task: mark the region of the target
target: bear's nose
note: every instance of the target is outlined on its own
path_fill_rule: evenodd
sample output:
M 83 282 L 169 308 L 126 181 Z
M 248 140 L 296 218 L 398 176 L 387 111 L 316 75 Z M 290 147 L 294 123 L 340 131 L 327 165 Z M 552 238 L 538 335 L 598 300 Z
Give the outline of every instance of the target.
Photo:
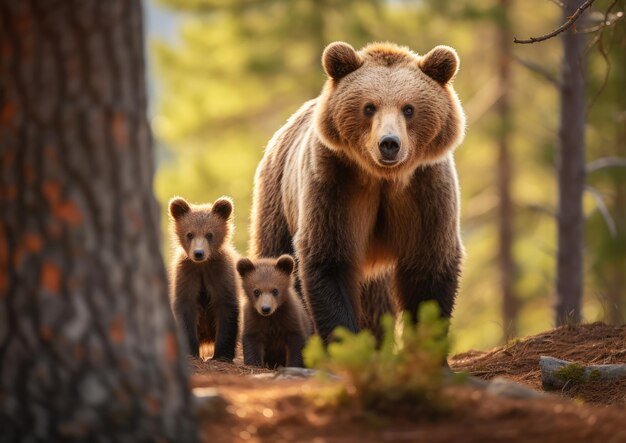
M 200 260 L 204 257 L 204 253 L 203 250 L 195 250 L 194 253 L 194 257 L 196 260 Z
M 379 149 L 382 156 L 383 162 L 395 162 L 400 148 L 400 140 L 397 136 L 393 135 L 386 135 L 381 138 L 379 142 Z
M 271 310 L 270 306 L 266 305 L 263 305 L 261 308 L 262 313 L 265 314 L 269 314 L 270 310 Z

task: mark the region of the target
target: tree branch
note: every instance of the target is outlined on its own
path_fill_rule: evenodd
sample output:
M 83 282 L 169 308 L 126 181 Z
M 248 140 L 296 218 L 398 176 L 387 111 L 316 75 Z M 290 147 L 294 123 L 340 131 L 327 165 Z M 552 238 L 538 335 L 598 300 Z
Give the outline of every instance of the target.
M 591 173 L 605 168 L 622 167 L 626 167 L 626 158 L 614 157 L 605 157 L 594 160 L 587 164 L 586 168 L 586 173 Z
M 607 226 L 610 234 L 613 239 L 617 236 L 616 224 L 609 211 L 602 195 L 599 191 L 591 186 L 587 185 L 586 184 L 585 188 L 592 196 L 596 202 L 596 206 L 600 213 L 604 219 Z
M 568 19 L 565 23 L 556 29 L 549 33 L 538 37 L 531 37 L 525 40 L 514 38 L 514 43 L 521 44 L 530 44 L 547 40 L 554 37 L 570 28 L 576 21 L 585 10 L 593 4 L 595 0 L 588 0 L 580 6 Z

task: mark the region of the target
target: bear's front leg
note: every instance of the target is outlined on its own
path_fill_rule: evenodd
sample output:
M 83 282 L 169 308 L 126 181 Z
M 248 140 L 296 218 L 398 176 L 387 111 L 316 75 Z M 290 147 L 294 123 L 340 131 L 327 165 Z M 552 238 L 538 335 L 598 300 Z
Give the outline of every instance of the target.
M 328 260 L 324 261 L 317 261 L 311 256 L 306 256 L 300 259 L 301 267 L 300 274 L 304 290 L 309 302 L 317 329 L 325 344 L 332 342 L 332 333 L 338 326 L 342 326 L 355 333 L 359 331 L 358 320 L 358 306 L 356 296 L 358 289 L 354 267 L 350 264 Z
M 453 308 L 458 286 L 461 259 L 460 255 L 435 267 L 422 264 L 418 266 L 410 261 L 400 262 L 396 268 L 396 287 L 401 309 L 410 313 L 413 322 L 417 322 L 417 315 L 420 303 L 429 300 L 436 300 L 439 306 L 441 317 L 450 318 Z

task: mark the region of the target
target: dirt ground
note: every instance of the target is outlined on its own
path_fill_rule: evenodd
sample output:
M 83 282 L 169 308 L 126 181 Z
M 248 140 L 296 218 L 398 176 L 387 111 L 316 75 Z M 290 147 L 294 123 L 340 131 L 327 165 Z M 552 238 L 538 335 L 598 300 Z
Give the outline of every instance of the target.
M 238 359 L 234 364 L 196 360 L 192 361 L 193 370 L 192 387 L 214 387 L 228 404 L 222 413 L 204 418 L 202 423 L 203 441 L 215 443 L 236 441 L 259 442 L 384 442 L 389 441 L 426 442 L 591 442 L 614 443 L 626 442 L 626 379 L 610 382 L 596 382 L 580 387 L 571 387 L 543 398 L 519 399 L 496 397 L 468 386 L 454 386 L 446 389 L 445 395 L 450 406 L 450 413 L 442 418 L 410 420 L 401 416 L 387 417 L 367 416 L 350 409 L 319 405 L 313 394 L 327 387 L 316 380 L 276 380 L 265 378 L 271 371 L 244 366 Z M 540 354 L 588 364 L 626 363 L 626 326 L 591 325 L 565 327 L 544 333 L 487 352 L 471 351 L 449 358 L 450 367 L 456 371 L 464 371 L 484 379 L 500 376 L 523 383 L 537 389 L 541 389 L 538 361 Z

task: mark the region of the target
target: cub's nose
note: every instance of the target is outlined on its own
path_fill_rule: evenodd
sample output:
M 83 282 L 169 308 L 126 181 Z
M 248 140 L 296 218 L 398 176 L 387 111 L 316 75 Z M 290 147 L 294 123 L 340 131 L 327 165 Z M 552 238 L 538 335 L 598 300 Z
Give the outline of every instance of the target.
M 386 135 L 381 138 L 379 142 L 379 148 L 381 155 L 383 163 L 395 163 L 397 160 L 397 156 L 400 149 L 400 140 L 397 136 L 393 135 Z
M 266 305 L 263 305 L 261 308 L 262 313 L 266 315 L 269 314 L 271 309 L 270 306 Z
M 200 260 L 203 259 L 204 255 L 204 251 L 202 250 L 195 250 L 194 253 L 194 257 L 196 260 Z

